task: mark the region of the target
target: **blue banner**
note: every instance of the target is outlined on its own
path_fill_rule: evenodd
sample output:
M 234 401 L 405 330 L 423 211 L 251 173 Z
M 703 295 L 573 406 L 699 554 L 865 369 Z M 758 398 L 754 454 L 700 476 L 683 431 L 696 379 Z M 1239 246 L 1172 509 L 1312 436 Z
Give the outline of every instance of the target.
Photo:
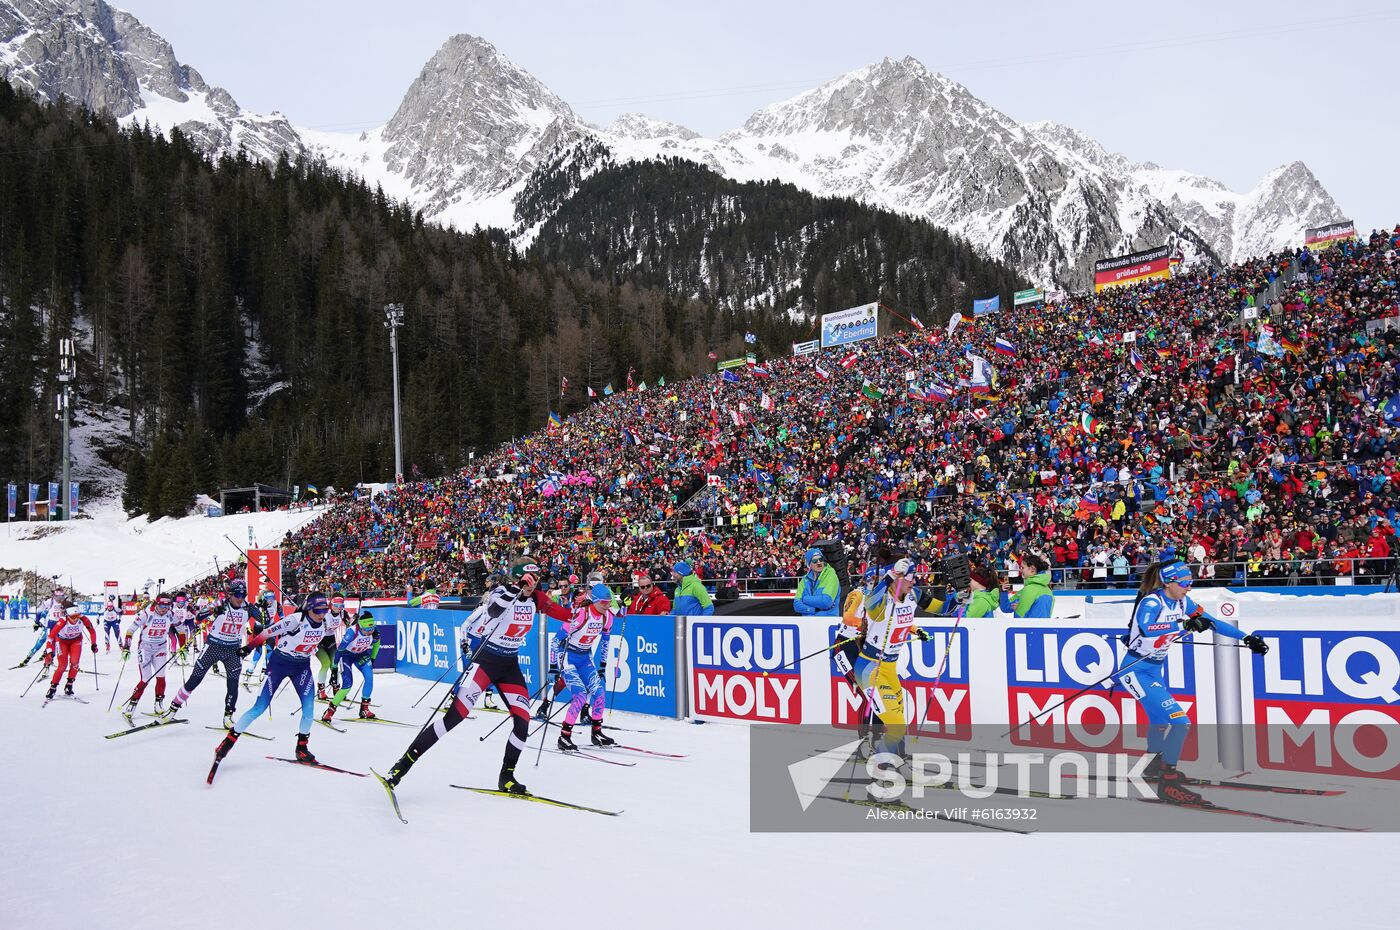
M 677 717 L 676 693 L 681 679 L 675 648 L 676 618 L 671 616 L 630 615 L 615 618 L 608 641 L 608 667 L 604 685 L 607 690 L 607 705 L 618 710 L 668 717 Z M 549 639 L 553 640 L 563 627 L 561 621 L 549 620 Z M 567 691 L 557 700 L 567 701 Z
M 7 518 L 11 520 L 15 519 L 17 512 L 17 486 L 12 483 L 7 485 Z
M 871 303 L 837 312 L 825 314 L 821 317 L 821 347 L 826 348 L 844 345 L 876 337 L 878 328 L 878 303 Z
M 70 519 L 78 512 L 79 496 L 79 487 L 78 482 L 70 482 L 68 511 L 65 515 L 66 519 Z
M 1000 304 L 999 294 L 990 298 L 977 300 L 973 300 L 973 316 L 978 317 L 999 310 Z
M 49 487 L 48 510 L 47 515 L 48 519 L 54 519 L 56 515 L 59 501 L 59 482 L 49 482 Z
M 28 513 L 27 516 L 32 519 L 35 515 L 39 492 L 39 485 L 36 483 L 29 483 Z
M 394 659 L 394 669 L 401 674 L 432 680 L 438 679 L 449 668 L 460 669 L 457 626 L 467 616 L 458 612 L 433 609 L 390 607 L 377 607 L 373 609 L 379 627 L 392 626 L 395 635 L 394 648 L 390 653 Z M 444 680 L 454 680 L 455 673 L 448 671 Z M 388 651 L 381 645 L 381 657 Z M 386 633 L 381 633 L 382 641 Z

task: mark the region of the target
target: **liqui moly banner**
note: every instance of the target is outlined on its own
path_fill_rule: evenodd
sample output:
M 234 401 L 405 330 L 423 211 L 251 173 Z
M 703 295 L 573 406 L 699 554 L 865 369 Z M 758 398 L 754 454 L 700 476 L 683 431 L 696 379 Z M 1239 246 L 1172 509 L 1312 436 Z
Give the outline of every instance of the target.
M 904 711 L 909 734 L 967 741 L 971 739 L 972 713 L 968 673 L 968 638 L 954 631 L 950 621 L 935 621 L 921 625 L 931 638 L 926 643 L 912 637 L 895 663 L 904 694 Z M 861 722 L 861 699 L 842 672 L 832 651 L 827 660 L 829 683 L 831 723 L 836 726 L 856 728 Z M 828 626 L 828 638 L 834 643 L 839 624 Z
M 1170 247 L 1164 245 L 1156 248 L 1102 259 L 1095 262 L 1094 291 L 1098 292 L 1107 288 L 1134 284 L 1149 280 L 1170 278 Z
M 263 590 L 272 590 L 278 598 L 279 604 L 282 598 L 281 581 L 281 556 L 280 549 L 248 549 L 248 564 L 246 570 L 246 581 L 249 602 L 260 603 Z

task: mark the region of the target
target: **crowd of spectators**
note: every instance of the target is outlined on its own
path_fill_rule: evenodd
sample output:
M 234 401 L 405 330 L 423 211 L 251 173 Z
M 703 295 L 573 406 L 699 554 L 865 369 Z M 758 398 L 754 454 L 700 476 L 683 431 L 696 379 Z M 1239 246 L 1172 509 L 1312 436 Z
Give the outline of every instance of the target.
M 1051 303 L 1004 308 L 950 328 L 909 324 L 893 334 L 811 355 L 784 357 L 601 399 L 554 429 L 540 431 L 479 457 L 462 471 L 339 504 L 285 541 L 285 558 L 304 588 L 395 592 L 434 581 L 440 594 L 470 593 L 474 562 L 493 568 L 526 551 L 561 576 L 599 570 L 614 585 L 664 577 L 682 559 L 706 580 L 795 588 L 807 547 L 824 538 L 842 541 L 855 571 L 877 541 L 897 546 L 931 564 L 948 551 L 967 550 L 977 565 L 1015 574 L 1009 554 L 1030 547 L 1047 554 L 1057 583 L 1132 582 L 1145 564 L 1167 552 L 1192 562 L 1201 581 L 1296 580 L 1390 574 L 1400 485 L 1399 332 L 1378 322 L 1400 316 L 1399 228 L 1316 253 L 1300 250 Z M 974 392 L 970 354 L 987 359 L 997 371 L 993 384 Z

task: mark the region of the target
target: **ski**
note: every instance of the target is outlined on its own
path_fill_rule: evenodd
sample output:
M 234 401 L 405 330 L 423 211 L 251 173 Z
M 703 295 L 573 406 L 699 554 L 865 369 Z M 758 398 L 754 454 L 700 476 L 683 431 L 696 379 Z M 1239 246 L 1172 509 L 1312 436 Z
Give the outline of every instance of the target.
M 684 754 L 675 754 L 656 751 L 624 744 L 617 743 L 610 747 L 595 747 L 601 749 L 612 749 L 625 750 L 659 757 L 675 759 L 683 759 L 688 757 Z
M 1247 782 L 1217 781 L 1196 777 L 1188 777 L 1184 780 L 1186 785 L 1199 788 L 1235 790 L 1262 793 L 1273 793 L 1298 796 L 1325 797 L 1336 797 L 1346 794 L 1345 789 L 1327 789 L 1303 788 L 1271 784 Z M 1074 773 L 1065 773 L 1064 778 L 1074 778 L 1079 777 Z M 1103 778 L 1102 780 L 1122 781 L 1117 778 Z
M 885 802 L 856 798 L 839 798 L 826 795 L 814 795 L 816 799 L 847 803 L 865 807 L 891 809 L 917 813 L 918 809 L 899 801 Z M 1024 835 L 1028 835 L 1037 831 L 1019 829 L 1011 827 L 958 817 L 940 816 L 935 819 L 941 822 L 954 823 L 996 831 Z
M 544 751 L 565 756 L 576 757 L 583 759 L 596 761 L 608 764 L 627 767 L 635 767 L 637 763 L 607 758 L 589 753 L 581 750 L 569 751 L 548 748 L 546 747 Z
M 181 724 L 190 722 L 187 718 L 177 718 L 173 719 L 165 719 L 156 721 L 146 724 L 140 725 L 105 736 L 106 739 L 112 739 L 128 735 L 150 729 L 175 724 Z
M 375 778 L 384 788 L 389 797 L 393 807 L 394 812 L 402 824 L 406 824 L 409 822 L 403 817 L 394 787 L 382 776 L 371 768 L 370 772 Z
M 1209 802 L 1202 804 L 1183 804 L 1155 799 L 1139 799 L 1144 803 L 1175 807 L 1187 810 L 1236 816 L 1257 819 L 1275 823 L 1349 832 L 1369 832 L 1368 828 L 1343 826 L 1290 818 L 1237 808 L 1221 806 Z
M 517 794 L 496 789 L 490 789 L 452 784 L 451 787 L 478 793 L 534 802 L 569 809 L 594 813 L 609 816 L 617 816 L 623 811 L 612 811 L 595 808 L 531 794 Z
M 283 761 L 291 764 L 335 772 L 361 777 L 367 777 L 365 773 L 356 772 L 328 765 L 318 762 L 305 762 L 291 758 L 268 756 L 266 759 L 277 761 Z
M 69 700 L 84 704 L 91 703 L 86 699 L 73 695 L 65 695 L 63 696 L 56 696 L 53 698 L 46 698 L 41 705 L 41 708 L 47 706 L 51 701 L 64 700 Z
M 254 734 L 249 731 L 245 731 L 240 734 L 240 738 L 249 737 L 272 742 L 275 738 L 256 734 Z M 205 726 L 205 729 L 227 733 L 229 731 L 226 727 L 214 726 Z
M 344 728 L 338 727 L 323 718 L 317 718 L 315 722 L 340 733 L 348 732 Z
M 1059 794 L 1036 790 L 1030 790 L 1023 792 L 1019 789 L 1008 787 L 999 786 L 989 790 L 995 794 L 1019 797 L 1029 797 L 1053 800 L 1075 800 L 1075 796 Z M 843 777 L 837 776 L 828 781 L 834 784 L 869 785 L 875 783 L 868 777 Z M 929 789 L 960 790 L 960 786 L 955 784 L 937 784 L 925 783 L 920 786 Z M 988 790 L 977 786 L 978 791 Z
M 343 722 L 361 722 L 378 723 L 397 726 L 418 728 L 419 725 L 376 717 L 374 718 L 346 717 Z

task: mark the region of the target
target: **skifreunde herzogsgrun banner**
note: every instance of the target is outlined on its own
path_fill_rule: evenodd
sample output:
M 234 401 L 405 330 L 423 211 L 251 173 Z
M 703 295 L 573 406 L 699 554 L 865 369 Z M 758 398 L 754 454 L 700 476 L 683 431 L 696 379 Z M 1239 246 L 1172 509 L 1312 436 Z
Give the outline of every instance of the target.
M 1214 758 L 1214 725 L 1243 724 L 1245 767 L 1254 770 L 1400 779 L 1400 596 L 1372 595 L 1348 597 L 1350 609 L 1320 613 L 1319 599 L 1205 589 L 1192 594 L 1209 612 L 1265 639 L 1271 651 L 1259 657 L 1221 636 L 1221 646 L 1177 644 L 1161 670 L 1168 691 L 1194 725 L 1182 759 Z M 1010 727 L 1043 713 L 1044 726 L 1018 728 L 1009 739 L 1010 746 L 1095 752 L 1145 751 L 1146 719 L 1138 700 L 1121 685 L 1095 685 L 1125 663 L 1122 638 L 1134 599 L 1127 597 L 1058 600 L 1056 619 L 1033 620 L 999 617 L 963 621 L 954 637 L 952 618 L 919 618 L 930 640 L 909 639 L 897 661 L 910 735 L 970 745 L 973 723 Z M 828 652 L 838 625 L 838 618 L 747 617 L 687 619 L 689 714 L 696 718 L 767 723 L 856 725 L 858 699 Z M 1217 674 L 1217 662 L 1236 662 L 1237 678 Z M 1217 696 L 1217 681 L 1239 690 L 1236 695 Z M 1210 633 L 1193 636 L 1203 643 L 1214 643 Z

